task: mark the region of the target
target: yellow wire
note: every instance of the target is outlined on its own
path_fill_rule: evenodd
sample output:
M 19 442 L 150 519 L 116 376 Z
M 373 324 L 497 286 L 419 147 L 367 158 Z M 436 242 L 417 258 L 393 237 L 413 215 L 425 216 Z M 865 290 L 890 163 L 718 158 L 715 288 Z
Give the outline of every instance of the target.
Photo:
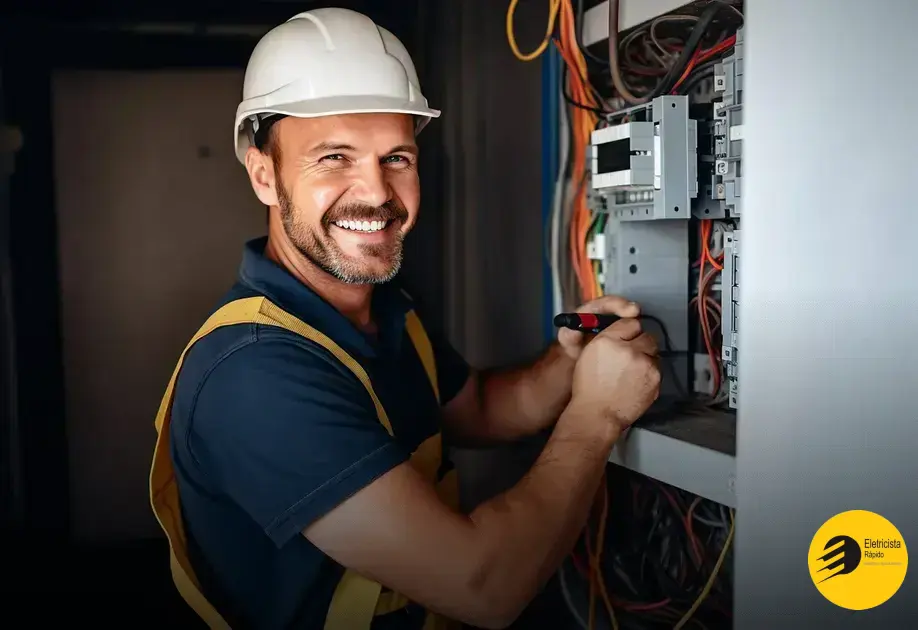
M 517 44 L 514 31 L 513 18 L 519 0 L 511 0 L 506 15 L 506 33 L 509 45 L 514 55 L 521 61 L 527 62 L 537 59 L 547 48 L 551 40 L 551 36 L 554 30 L 555 22 L 561 6 L 561 0 L 549 0 L 549 17 L 545 36 L 543 40 L 536 50 L 527 54 L 522 53 Z
M 732 541 L 734 533 L 735 523 L 733 509 L 730 512 L 731 523 L 729 532 L 720 555 L 710 576 L 704 588 L 699 596 L 692 606 L 679 621 L 676 625 L 673 630 L 681 630 L 688 622 L 709 594 L 718 575 Z
M 604 295 L 604 287 L 603 287 L 599 277 L 602 271 L 602 261 L 595 261 L 594 266 L 594 279 L 595 283 L 596 297 L 600 297 Z

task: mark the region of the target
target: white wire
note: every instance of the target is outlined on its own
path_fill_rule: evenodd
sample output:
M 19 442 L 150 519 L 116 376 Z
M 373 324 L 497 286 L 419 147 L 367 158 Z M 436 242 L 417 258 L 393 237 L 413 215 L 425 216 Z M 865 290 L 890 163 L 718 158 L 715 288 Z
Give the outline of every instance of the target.
M 550 248 L 550 264 L 552 272 L 552 283 L 553 313 L 561 313 L 564 309 L 560 270 L 561 219 L 564 197 L 565 184 L 564 175 L 569 157 L 570 146 L 570 139 L 568 131 L 568 116 L 567 105 L 563 97 L 563 85 L 562 92 L 558 94 L 559 104 L 559 162 L 552 205 Z
M 724 253 L 724 236 L 726 231 L 726 227 L 724 223 L 719 221 L 713 221 L 712 228 L 711 240 L 709 244 L 710 250 L 712 257 L 716 258 Z

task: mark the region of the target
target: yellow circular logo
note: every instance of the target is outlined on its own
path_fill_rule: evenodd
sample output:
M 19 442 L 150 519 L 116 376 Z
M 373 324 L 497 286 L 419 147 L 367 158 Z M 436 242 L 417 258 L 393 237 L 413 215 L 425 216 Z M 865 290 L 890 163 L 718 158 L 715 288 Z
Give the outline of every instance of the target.
M 905 541 L 897 528 L 884 517 L 869 511 L 853 510 L 838 514 L 824 523 L 816 533 L 809 548 L 808 564 L 811 577 L 820 593 L 833 604 L 851 610 L 865 610 L 881 605 L 892 597 L 902 585 L 907 571 L 908 557 Z

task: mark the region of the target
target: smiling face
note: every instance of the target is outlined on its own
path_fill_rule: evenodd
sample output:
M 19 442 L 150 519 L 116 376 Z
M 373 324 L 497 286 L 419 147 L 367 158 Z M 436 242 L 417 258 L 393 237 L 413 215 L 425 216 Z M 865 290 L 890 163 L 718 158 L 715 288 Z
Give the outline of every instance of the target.
M 414 122 L 410 116 L 398 114 L 353 114 L 307 119 L 286 117 L 273 125 L 268 157 L 251 147 L 245 161 L 255 191 L 263 203 L 272 207 L 272 220 L 279 219 L 287 240 L 308 261 L 343 282 L 351 284 L 372 284 L 386 282 L 396 275 L 401 265 L 403 239 L 416 222 L 420 197 Z

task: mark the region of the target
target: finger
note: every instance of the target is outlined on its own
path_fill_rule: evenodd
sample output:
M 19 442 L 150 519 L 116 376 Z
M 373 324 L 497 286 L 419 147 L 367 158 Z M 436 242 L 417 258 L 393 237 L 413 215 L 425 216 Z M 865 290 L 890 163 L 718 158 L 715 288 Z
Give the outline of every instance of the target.
M 639 305 L 620 296 L 612 295 L 606 295 L 586 303 L 577 308 L 576 312 L 596 313 L 605 314 L 613 314 L 623 318 L 637 318 L 640 314 L 640 309 Z
M 648 333 L 644 333 L 634 338 L 630 345 L 640 352 L 652 357 L 657 357 L 659 354 L 659 345 L 655 337 Z
M 558 330 L 558 339 L 561 344 L 565 346 L 578 346 L 584 342 L 585 333 L 581 331 L 578 331 L 566 328 L 562 328 Z
M 620 319 L 599 333 L 599 336 L 604 336 L 613 337 L 625 341 L 630 341 L 640 336 L 642 332 L 641 322 L 638 319 Z

